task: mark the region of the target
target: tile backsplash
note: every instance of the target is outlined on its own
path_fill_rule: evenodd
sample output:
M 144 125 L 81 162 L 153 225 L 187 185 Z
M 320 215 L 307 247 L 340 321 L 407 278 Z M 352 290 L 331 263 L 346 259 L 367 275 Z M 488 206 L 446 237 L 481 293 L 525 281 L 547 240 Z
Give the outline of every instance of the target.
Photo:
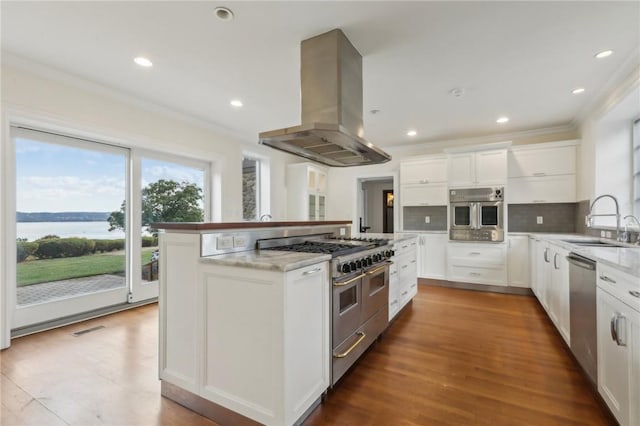
M 513 232 L 539 232 L 562 233 L 574 233 L 577 231 L 576 221 L 577 217 L 578 203 L 550 203 L 546 204 L 512 204 L 508 205 L 508 231 Z M 537 223 L 537 217 L 542 217 L 542 224 Z
M 406 231 L 447 231 L 447 206 L 412 206 L 403 208 L 403 229 Z M 430 223 L 425 223 L 425 218 L 428 215 L 430 219 Z

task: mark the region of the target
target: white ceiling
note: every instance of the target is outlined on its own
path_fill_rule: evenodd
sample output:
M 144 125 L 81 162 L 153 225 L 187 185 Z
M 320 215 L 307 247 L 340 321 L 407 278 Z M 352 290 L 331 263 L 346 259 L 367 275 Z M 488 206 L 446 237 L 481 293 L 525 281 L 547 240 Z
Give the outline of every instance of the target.
M 381 147 L 570 125 L 611 81 L 640 62 L 640 2 L 357 2 L 233 2 L 144 1 L 140 2 L 1 2 L 2 50 L 47 65 L 189 115 L 230 131 L 255 144 L 259 132 L 300 124 L 299 41 L 340 27 L 363 56 L 365 138 Z M 227 5 L 236 15 L 230 23 L 215 19 L 213 8 Z M 154 62 L 153 69 L 142 69 L 131 61 L 141 54 Z M 616 52 L 607 59 L 595 60 L 594 53 L 610 48 Z M 245 107 L 235 110 L 228 105 L 232 97 L 243 100 Z M 466 92 L 460 99 L 447 94 L 456 87 Z M 494 122 L 502 114 L 512 119 L 502 127 Z M 585 87 L 586 93 L 572 96 L 571 89 Z M 411 139 L 405 133 L 411 127 L 419 133 Z

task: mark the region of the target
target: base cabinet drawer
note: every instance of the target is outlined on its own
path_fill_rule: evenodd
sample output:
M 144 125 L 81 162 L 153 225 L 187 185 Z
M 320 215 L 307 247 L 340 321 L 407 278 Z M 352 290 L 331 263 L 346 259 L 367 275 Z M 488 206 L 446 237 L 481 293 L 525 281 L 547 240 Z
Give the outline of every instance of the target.
M 492 285 L 507 286 L 507 273 L 506 268 L 482 268 L 470 266 L 455 266 L 451 265 L 449 269 L 449 275 L 448 279 L 452 281 L 472 283 Z

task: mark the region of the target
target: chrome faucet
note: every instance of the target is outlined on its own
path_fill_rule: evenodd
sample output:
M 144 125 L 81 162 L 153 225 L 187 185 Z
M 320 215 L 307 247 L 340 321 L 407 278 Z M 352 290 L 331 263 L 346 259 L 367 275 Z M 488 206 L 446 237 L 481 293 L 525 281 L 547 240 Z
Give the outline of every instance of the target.
M 638 224 L 639 229 L 639 233 L 636 239 L 635 245 L 636 245 L 640 246 L 640 221 L 636 216 L 632 215 L 628 215 L 623 218 L 623 220 L 631 219 L 635 220 L 636 224 Z M 628 237 L 629 235 L 627 229 L 627 223 L 625 223 L 625 231 L 627 239 L 626 243 L 627 241 L 628 243 Z
M 612 195 L 608 194 L 604 194 L 595 198 L 591 204 L 589 213 L 586 217 L 586 223 L 587 227 L 592 227 L 592 220 L 594 217 L 611 216 L 616 216 L 616 222 L 617 240 L 620 241 L 622 236 L 620 231 L 621 219 L 618 200 Z M 597 201 L 605 197 L 610 198 L 614 201 L 615 205 L 616 213 L 614 214 L 593 214 L 593 209 Z
M 269 221 L 273 218 L 272 217 L 271 215 L 267 213 L 260 216 L 260 221 Z

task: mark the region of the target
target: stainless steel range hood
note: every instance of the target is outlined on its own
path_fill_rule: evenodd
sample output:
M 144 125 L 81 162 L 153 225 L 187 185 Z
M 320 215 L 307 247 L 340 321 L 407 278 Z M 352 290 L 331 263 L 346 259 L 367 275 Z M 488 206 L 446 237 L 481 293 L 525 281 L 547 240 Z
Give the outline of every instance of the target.
M 390 160 L 391 156 L 363 139 L 362 66 L 362 58 L 341 30 L 336 29 L 301 42 L 301 73 L 302 125 L 259 133 L 259 143 L 330 166 L 342 167 L 383 163 Z

